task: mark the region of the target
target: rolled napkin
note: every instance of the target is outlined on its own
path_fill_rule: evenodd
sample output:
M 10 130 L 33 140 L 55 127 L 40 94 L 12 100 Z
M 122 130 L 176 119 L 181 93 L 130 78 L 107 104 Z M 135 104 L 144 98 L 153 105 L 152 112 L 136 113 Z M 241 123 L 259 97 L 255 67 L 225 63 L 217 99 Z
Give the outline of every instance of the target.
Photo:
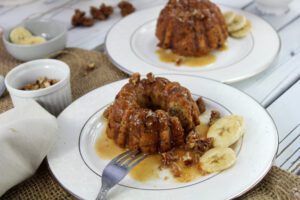
M 57 122 L 56 118 L 43 109 L 39 104 L 32 100 L 31 100 L 24 106 L 12 109 L 0 115 L 0 172 L 1 176 L 0 181 L 0 196 L 4 194 L 8 189 L 24 180 L 34 174 L 37 169 L 49 151 L 55 140 L 57 135 Z

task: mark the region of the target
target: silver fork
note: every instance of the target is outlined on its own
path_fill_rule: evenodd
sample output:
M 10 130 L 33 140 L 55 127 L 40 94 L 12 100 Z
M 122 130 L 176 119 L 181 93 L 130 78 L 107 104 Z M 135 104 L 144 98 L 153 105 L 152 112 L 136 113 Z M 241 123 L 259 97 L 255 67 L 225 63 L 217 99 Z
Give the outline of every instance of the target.
M 100 191 L 97 196 L 96 200 L 106 200 L 106 197 L 109 190 L 118 183 L 128 174 L 131 169 L 147 157 L 147 154 L 141 153 L 137 151 L 127 151 L 112 159 L 109 163 L 104 169 L 102 175 L 102 185 Z

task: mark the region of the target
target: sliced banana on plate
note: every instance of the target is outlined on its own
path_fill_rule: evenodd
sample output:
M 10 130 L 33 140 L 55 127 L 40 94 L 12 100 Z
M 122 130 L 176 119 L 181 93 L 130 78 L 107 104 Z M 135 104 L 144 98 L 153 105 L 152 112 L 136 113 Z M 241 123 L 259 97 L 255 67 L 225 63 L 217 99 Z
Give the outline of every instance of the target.
M 234 19 L 235 19 L 236 15 L 234 12 L 230 11 L 226 12 L 223 14 L 225 19 L 225 21 L 227 25 L 233 23 Z
M 242 38 L 246 36 L 251 30 L 251 23 L 245 16 L 239 15 L 231 11 L 226 11 L 228 12 L 223 13 L 223 15 L 227 25 L 228 31 L 230 35 L 231 36 L 235 38 Z
M 247 18 L 246 17 L 241 15 L 238 15 L 234 18 L 233 22 L 228 25 L 228 31 L 231 32 L 237 31 L 241 29 L 245 26 L 246 26 L 247 22 Z
M 224 170 L 232 166 L 236 161 L 236 155 L 234 151 L 230 148 L 218 147 L 216 147 L 209 150 L 203 155 L 200 158 L 200 165 L 203 170 L 210 173 L 217 172 Z
M 228 147 L 238 141 L 239 137 L 240 139 L 244 132 L 245 125 L 243 117 L 236 115 L 231 115 L 218 119 L 209 129 L 207 135 L 208 139 L 209 137 L 213 138 L 213 146 L 216 147 Z
M 18 28 L 14 28 L 10 33 L 10 39 L 12 43 L 20 44 L 23 40 L 27 38 L 32 37 L 32 35 L 28 30 L 23 27 L 16 27 Z
M 24 40 L 20 41 L 20 44 L 29 45 L 36 44 L 40 44 L 46 42 L 46 39 L 42 37 L 38 36 L 34 36 L 26 38 Z
M 241 29 L 237 31 L 231 32 L 230 33 L 231 36 L 237 38 L 242 38 L 246 36 L 251 30 L 251 23 L 248 19 L 247 22 L 245 26 Z

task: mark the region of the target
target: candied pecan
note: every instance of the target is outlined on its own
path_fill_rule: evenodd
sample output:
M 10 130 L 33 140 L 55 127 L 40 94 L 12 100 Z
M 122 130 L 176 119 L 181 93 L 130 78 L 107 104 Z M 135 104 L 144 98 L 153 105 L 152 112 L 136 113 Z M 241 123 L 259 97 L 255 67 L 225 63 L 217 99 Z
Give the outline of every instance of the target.
M 96 8 L 97 7 L 91 6 L 90 9 L 90 13 L 93 18 L 99 20 L 104 20 L 106 19 L 105 15 Z
M 107 6 L 104 4 L 103 3 L 100 7 L 100 11 L 102 11 L 105 16 L 108 17 L 113 13 L 113 7 L 111 6 Z
M 194 159 L 192 154 L 191 153 L 187 151 L 183 157 L 182 158 L 183 161 L 186 166 L 190 166 L 194 163 Z
M 91 18 L 85 17 L 85 12 L 81 11 L 78 9 L 76 9 L 71 21 L 72 21 L 72 25 L 75 26 L 84 26 L 89 27 L 93 25 L 94 25 L 94 20 Z
M 152 73 L 148 73 L 147 76 L 147 80 L 148 78 L 149 83 L 151 83 L 155 82 L 155 78 L 153 74 Z
M 98 10 L 96 7 L 92 6 L 90 8 L 90 12 L 93 18 L 99 20 L 105 20 L 109 18 L 109 17 L 113 12 L 113 7 L 111 6 L 106 6 L 103 2 Z
M 199 97 L 196 102 L 198 107 L 201 114 L 205 112 L 206 110 L 205 104 L 202 97 Z
M 138 83 L 139 83 L 140 79 L 140 74 L 139 73 L 136 73 L 132 74 L 132 75 L 129 80 L 129 82 L 135 85 Z
M 130 2 L 126 1 L 121 1 L 118 5 L 118 6 L 121 10 L 121 15 L 124 17 L 134 12 L 135 10 L 135 8 Z
M 202 137 L 194 131 L 191 131 L 188 135 L 186 139 L 186 143 L 185 148 L 187 150 L 191 150 L 198 153 L 202 154 L 211 148 L 212 148 L 213 139 L 211 138 L 204 138 Z
M 209 123 L 209 126 L 213 125 L 217 120 L 221 118 L 221 115 L 219 111 L 213 110 L 212 109 Z
M 185 143 L 186 149 L 192 149 L 196 146 L 196 142 L 201 139 L 199 137 L 197 133 L 197 131 L 196 133 L 193 129 L 192 131 L 190 131 L 186 138 L 186 145 Z
M 75 26 L 79 26 L 82 22 L 82 18 L 84 17 L 85 13 L 80 11 L 81 10 L 76 9 L 74 14 L 72 18 L 72 25 Z
M 176 66 L 180 66 L 184 61 L 184 58 L 183 57 L 179 57 L 178 60 L 177 58 L 175 62 Z
M 82 23 L 82 27 L 83 26 L 89 27 L 94 25 L 94 20 L 91 18 L 84 18 Z
M 175 152 L 171 151 L 167 151 L 169 152 L 165 152 L 161 154 L 162 158 L 161 160 L 162 166 L 170 166 L 170 165 L 178 160 L 178 156 L 173 153 Z
M 213 147 L 213 138 L 205 138 L 207 139 L 202 139 L 197 141 L 196 149 L 195 149 L 197 153 L 201 155 L 205 153 L 207 151 Z

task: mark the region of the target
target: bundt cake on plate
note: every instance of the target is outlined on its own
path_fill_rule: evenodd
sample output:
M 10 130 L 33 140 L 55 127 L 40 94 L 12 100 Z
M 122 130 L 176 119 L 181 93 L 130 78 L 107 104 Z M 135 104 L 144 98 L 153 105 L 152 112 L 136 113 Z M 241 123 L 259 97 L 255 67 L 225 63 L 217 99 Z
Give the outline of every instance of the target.
M 114 140 L 117 145 L 123 148 L 133 149 L 148 153 L 160 153 L 168 151 L 175 147 L 183 145 L 187 134 L 199 124 L 199 117 L 200 113 L 197 104 L 193 99 L 189 90 L 179 84 L 160 77 L 154 77 L 150 72 L 145 79 L 140 79 L 140 75 L 136 73 L 132 75 L 128 82 L 120 91 L 117 95 L 113 104 L 106 109 L 104 116 L 108 121 L 106 132 L 108 137 Z
M 228 37 L 227 26 L 224 18 L 218 6 L 208 0 L 169 0 L 166 6 L 161 10 L 157 23 L 156 30 L 156 36 L 159 41 L 158 46 L 164 49 L 169 49 L 174 53 L 184 56 L 191 56 L 195 57 L 204 55 L 224 45 Z

